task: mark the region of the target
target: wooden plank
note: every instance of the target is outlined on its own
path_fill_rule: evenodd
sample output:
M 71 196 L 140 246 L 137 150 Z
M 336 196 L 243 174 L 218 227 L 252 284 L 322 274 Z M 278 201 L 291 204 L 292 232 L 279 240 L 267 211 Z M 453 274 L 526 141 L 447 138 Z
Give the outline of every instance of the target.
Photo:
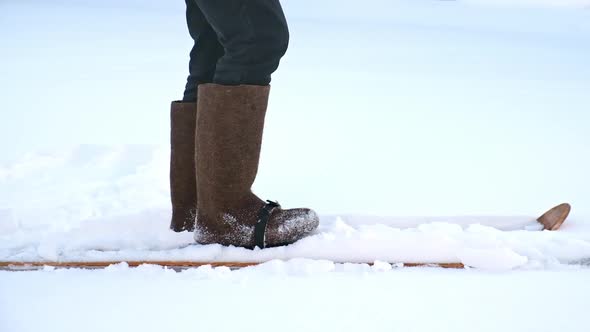
M 63 262 L 39 261 L 29 262 L 5 261 L 0 263 L 0 268 L 6 270 L 25 270 L 29 268 L 33 269 L 48 266 L 59 268 L 105 268 L 111 265 L 121 263 L 125 261 L 107 261 L 85 262 Z M 214 267 L 227 267 L 235 269 L 258 265 L 265 262 L 217 262 L 213 261 L 209 262 L 183 261 L 126 261 L 130 267 L 136 267 L 145 264 L 150 264 L 173 268 L 189 268 L 210 265 Z M 444 268 L 459 269 L 466 267 L 461 263 L 402 263 L 407 267 L 417 267 L 428 266 Z M 368 262 L 363 264 L 374 265 Z M 343 262 L 335 262 L 338 263 L 345 263 Z

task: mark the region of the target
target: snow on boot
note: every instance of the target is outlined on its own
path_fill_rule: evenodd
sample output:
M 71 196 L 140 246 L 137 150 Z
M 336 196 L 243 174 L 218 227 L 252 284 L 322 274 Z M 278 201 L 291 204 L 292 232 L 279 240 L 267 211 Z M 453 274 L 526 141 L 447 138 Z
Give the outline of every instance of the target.
M 257 175 L 264 123 L 270 87 L 249 85 L 231 86 L 212 84 L 201 84 L 198 89 L 198 104 L 196 154 L 198 203 L 197 217 L 194 237 L 197 242 L 203 244 L 215 243 L 249 248 L 258 247 L 263 248 L 290 244 L 308 235 L 317 228 L 319 221 L 317 214 L 309 209 L 298 209 L 284 210 L 276 203 L 263 201 L 251 192 L 251 187 Z
M 196 102 L 188 102 L 174 101 L 171 105 L 171 149 L 170 172 L 170 181 L 172 212 L 172 216 L 170 228 L 177 232 L 194 230 L 194 222 L 196 215 L 197 200 L 196 185 L 195 152 Z

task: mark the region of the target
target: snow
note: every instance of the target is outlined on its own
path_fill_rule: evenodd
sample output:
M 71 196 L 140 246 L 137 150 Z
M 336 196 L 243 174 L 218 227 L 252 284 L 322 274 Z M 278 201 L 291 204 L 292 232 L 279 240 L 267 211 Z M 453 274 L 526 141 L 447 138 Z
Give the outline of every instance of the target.
M 364 265 L 336 265 L 330 262 L 297 260 L 286 263 L 275 261 L 259 267 L 233 271 L 223 268 L 205 267 L 178 272 L 151 266 L 142 266 L 133 270 L 121 264 L 102 271 L 66 270 L 2 273 L 0 306 L 4 315 L 0 316 L 0 327 L 8 327 L 2 331 L 79 331 L 82 326 L 85 331 L 178 331 L 188 329 L 215 331 L 259 331 L 279 328 L 284 331 L 390 331 L 394 330 L 429 331 L 442 328 L 454 331 L 584 331 L 587 296 L 590 290 L 587 281 L 590 276 L 589 269 L 568 269 L 549 271 L 516 271 L 498 274 L 473 270 L 454 271 L 425 268 L 383 269 L 382 265 L 371 267 Z
M 558 232 L 522 230 L 503 231 L 495 227 L 487 226 L 487 217 L 472 217 L 463 221 L 458 217 L 456 223 L 450 223 L 454 218 L 433 217 L 428 220 L 407 218 L 380 218 L 379 223 L 371 223 L 370 219 L 361 221 L 343 216 L 334 217 L 324 216 L 320 227 L 316 233 L 290 246 L 260 250 L 254 250 L 216 245 L 195 245 L 191 232 L 176 233 L 167 230 L 170 215 L 167 210 L 140 214 L 88 220 L 80 226 L 66 230 L 58 230 L 47 227 L 24 229 L 14 226 L 0 234 L 0 261 L 56 261 L 65 262 L 88 261 L 133 261 L 145 259 L 206 262 L 211 261 L 236 262 L 263 262 L 275 259 L 289 260 L 302 257 L 341 262 L 371 263 L 377 260 L 392 263 L 462 263 L 467 266 L 498 271 L 519 268 L 551 268 L 564 264 L 581 264 L 590 258 L 590 229 L 577 227 L 575 232 L 565 229 Z M 534 220 L 524 217 L 497 217 L 492 219 L 492 225 L 502 225 L 507 229 L 513 229 L 515 225 L 538 225 Z M 406 228 L 411 221 L 418 223 L 413 227 Z
M 290 48 L 274 78 L 259 174 L 254 190 L 265 199 L 278 199 L 284 207 L 311 206 L 319 212 L 322 224 L 317 233 L 290 247 L 259 250 L 192 245 L 192 234 L 166 231 L 169 218 L 168 157 L 168 103 L 182 94 L 190 45 L 181 2 L 147 1 L 29 0 L 0 3 L 0 109 L 2 113 L 0 151 L 0 259 L 86 260 L 156 258 L 272 261 L 243 270 L 203 267 L 179 272 L 148 265 L 133 269 L 121 263 L 103 270 L 52 269 L 30 272 L 0 272 L 0 331 L 88 331 L 235 330 L 357 330 L 550 331 L 585 331 L 584 306 L 589 295 L 590 219 L 589 135 L 590 37 L 590 2 L 582 0 L 530 0 L 388 1 L 296 0 L 282 1 L 292 30 Z M 534 219 L 545 210 L 564 200 L 573 204 L 572 215 L 559 232 L 541 232 Z M 402 267 L 401 262 L 463 262 L 469 268 L 458 270 Z M 375 264 L 336 264 L 328 260 L 367 262 Z

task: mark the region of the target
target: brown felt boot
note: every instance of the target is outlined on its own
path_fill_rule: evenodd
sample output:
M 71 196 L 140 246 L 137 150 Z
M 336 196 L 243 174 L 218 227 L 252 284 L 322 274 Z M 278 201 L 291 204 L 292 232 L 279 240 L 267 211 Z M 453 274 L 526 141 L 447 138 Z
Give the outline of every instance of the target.
M 231 86 L 212 84 L 201 84 L 198 89 L 198 104 L 196 152 L 198 204 L 197 217 L 194 237 L 197 242 L 203 244 L 215 243 L 250 248 L 257 246 L 261 248 L 290 244 L 308 235 L 318 227 L 319 219 L 315 212 L 308 209 L 298 209 L 284 210 L 274 202 L 264 202 L 250 191 L 257 174 L 265 116 L 270 87 L 249 85 Z
M 194 230 L 194 223 L 196 215 L 197 200 L 196 185 L 195 154 L 196 102 L 188 102 L 174 101 L 171 105 L 171 150 L 170 173 L 170 182 L 172 209 L 172 216 L 170 228 L 177 232 Z

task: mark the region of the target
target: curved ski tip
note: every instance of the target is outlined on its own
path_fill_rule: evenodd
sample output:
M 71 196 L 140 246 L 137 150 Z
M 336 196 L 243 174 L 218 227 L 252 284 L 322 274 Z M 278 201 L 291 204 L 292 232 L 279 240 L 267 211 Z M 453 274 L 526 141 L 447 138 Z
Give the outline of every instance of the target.
M 571 205 L 567 203 L 563 203 L 554 207 L 546 212 L 536 220 L 542 224 L 545 230 L 549 230 L 554 231 L 559 229 L 568 216 L 571 210 Z

